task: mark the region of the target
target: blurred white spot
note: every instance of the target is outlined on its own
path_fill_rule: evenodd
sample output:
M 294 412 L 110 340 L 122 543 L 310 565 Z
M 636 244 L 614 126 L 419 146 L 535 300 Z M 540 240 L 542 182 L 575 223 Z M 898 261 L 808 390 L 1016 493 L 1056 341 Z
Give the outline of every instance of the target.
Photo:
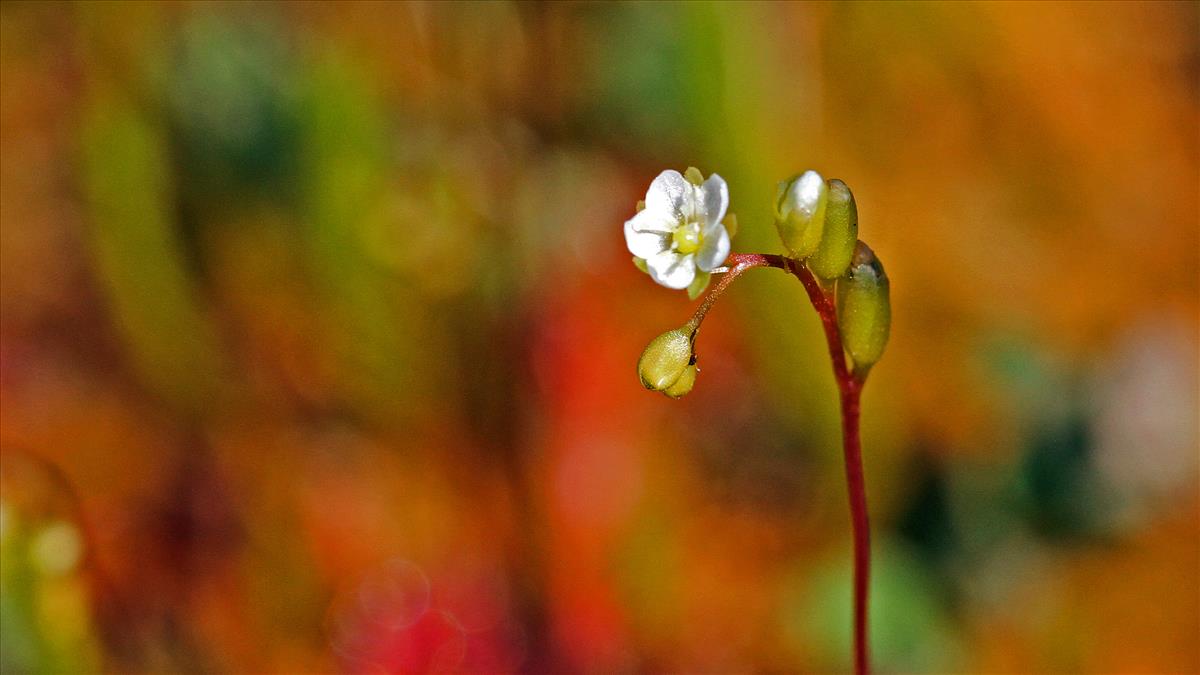
M 30 556 L 35 567 L 43 574 L 52 576 L 65 574 L 73 570 L 82 558 L 83 542 L 77 528 L 67 522 L 57 522 L 49 525 L 36 534 L 30 548 Z
M 1160 326 L 1135 330 L 1117 348 L 1098 374 L 1096 390 L 1096 464 L 1108 481 L 1127 498 L 1130 520 L 1144 517 L 1152 506 L 1150 500 L 1165 498 L 1194 484 L 1200 462 L 1197 450 L 1198 385 L 1197 344 L 1186 329 Z

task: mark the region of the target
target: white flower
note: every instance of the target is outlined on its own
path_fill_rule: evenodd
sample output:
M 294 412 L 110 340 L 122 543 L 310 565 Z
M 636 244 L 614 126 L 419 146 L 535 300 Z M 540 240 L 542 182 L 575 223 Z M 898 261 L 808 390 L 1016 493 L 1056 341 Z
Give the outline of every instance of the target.
M 703 273 L 709 273 L 724 262 L 730 251 L 730 236 L 722 222 L 729 203 L 727 184 L 719 175 L 713 174 L 700 185 L 693 184 L 677 171 L 667 170 L 654 179 L 646 195 L 645 208 L 625 223 L 624 230 L 628 249 L 635 257 L 644 259 L 649 273 L 656 283 L 674 289 L 688 288 L 696 278 L 698 269 Z

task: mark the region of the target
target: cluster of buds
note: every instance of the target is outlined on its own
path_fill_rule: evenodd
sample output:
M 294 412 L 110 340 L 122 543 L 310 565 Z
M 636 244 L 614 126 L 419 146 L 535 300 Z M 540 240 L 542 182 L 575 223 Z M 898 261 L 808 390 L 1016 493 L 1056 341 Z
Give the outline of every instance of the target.
M 855 200 L 848 186 L 839 179 L 824 180 L 817 172 L 811 170 L 779 184 L 776 205 L 776 227 L 783 242 L 793 259 L 804 261 L 809 270 L 828 287 L 836 287 L 836 310 L 843 346 L 852 359 L 856 371 L 863 374 L 880 359 L 887 342 L 890 328 L 890 301 L 889 282 L 882 265 L 868 246 L 858 239 L 858 218 Z

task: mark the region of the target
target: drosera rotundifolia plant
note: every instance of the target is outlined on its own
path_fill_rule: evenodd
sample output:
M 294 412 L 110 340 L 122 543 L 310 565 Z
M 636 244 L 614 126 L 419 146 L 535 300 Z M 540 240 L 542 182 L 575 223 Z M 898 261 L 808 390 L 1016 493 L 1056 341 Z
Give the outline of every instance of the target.
M 747 269 L 770 266 L 791 274 L 801 282 L 822 323 L 840 397 L 844 457 L 851 514 L 854 552 L 853 621 L 855 672 L 869 673 L 868 620 L 867 600 L 870 568 L 870 542 L 859 427 L 861 393 L 872 366 L 880 359 L 888 339 L 890 323 L 889 280 L 872 250 L 858 238 L 857 207 L 849 187 L 839 179 L 827 180 L 811 169 L 779 185 L 775 206 L 776 229 L 788 254 L 731 253 L 731 239 L 736 233 L 737 219 L 730 213 L 727 183 L 716 173 L 706 178 L 693 166 L 683 174 L 669 169 L 654 179 L 636 214 L 624 224 L 625 239 L 636 265 L 664 287 L 686 291 L 692 300 L 704 292 L 715 274 L 720 277 L 685 324 L 653 338 L 638 361 L 638 375 L 643 386 L 677 400 L 695 387 L 699 371 L 694 344 L 702 321 L 726 288 Z

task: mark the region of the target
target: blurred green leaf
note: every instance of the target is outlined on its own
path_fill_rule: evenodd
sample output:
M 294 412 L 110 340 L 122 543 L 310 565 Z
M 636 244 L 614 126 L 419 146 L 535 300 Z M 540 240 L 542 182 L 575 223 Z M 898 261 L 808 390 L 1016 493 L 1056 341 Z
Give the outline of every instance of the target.
M 90 242 L 99 278 L 115 322 L 126 342 L 136 370 L 153 390 L 187 411 L 199 412 L 209 405 L 217 387 L 220 360 L 213 329 L 203 314 L 173 217 L 172 173 L 164 127 L 117 91 L 99 89 L 85 110 L 82 128 L 82 178 L 91 211 Z
M 437 345 L 418 344 L 417 336 L 426 333 L 419 298 L 390 281 L 385 271 L 365 249 L 376 219 L 389 217 L 386 209 L 389 150 L 394 140 L 385 121 L 380 103 L 372 98 L 366 75 L 332 53 L 308 71 L 300 103 L 301 175 L 304 234 L 310 264 L 343 367 L 345 393 L 365 406 L 378 421 L 391 420 L 408 412 L 413 401 L 422 398 L 420 387 L 433 364 L 427 354 L 418 360 L 418 349 L 427 352 Z M 432 228 L 431 222 L 413 225 Z
M 877 537 L 874 543 L 870 599 L 870 634 L 874 667 L 882 672 L 951 672 L 961 668 L 963 656 L 945 608 L 942 592 L 936 582 L 920 564 L 899 546 Z M 797 646 L 798 652 L 813 648 L 820 661 L 807 665 L 817 671 L 849 671 L 851 664 L 852 619 L 851 582 L 853 565 L 846 554 L 826 561 L 817 571 L 801 570 L 784 596 L 783 613 L 784 630 Z

